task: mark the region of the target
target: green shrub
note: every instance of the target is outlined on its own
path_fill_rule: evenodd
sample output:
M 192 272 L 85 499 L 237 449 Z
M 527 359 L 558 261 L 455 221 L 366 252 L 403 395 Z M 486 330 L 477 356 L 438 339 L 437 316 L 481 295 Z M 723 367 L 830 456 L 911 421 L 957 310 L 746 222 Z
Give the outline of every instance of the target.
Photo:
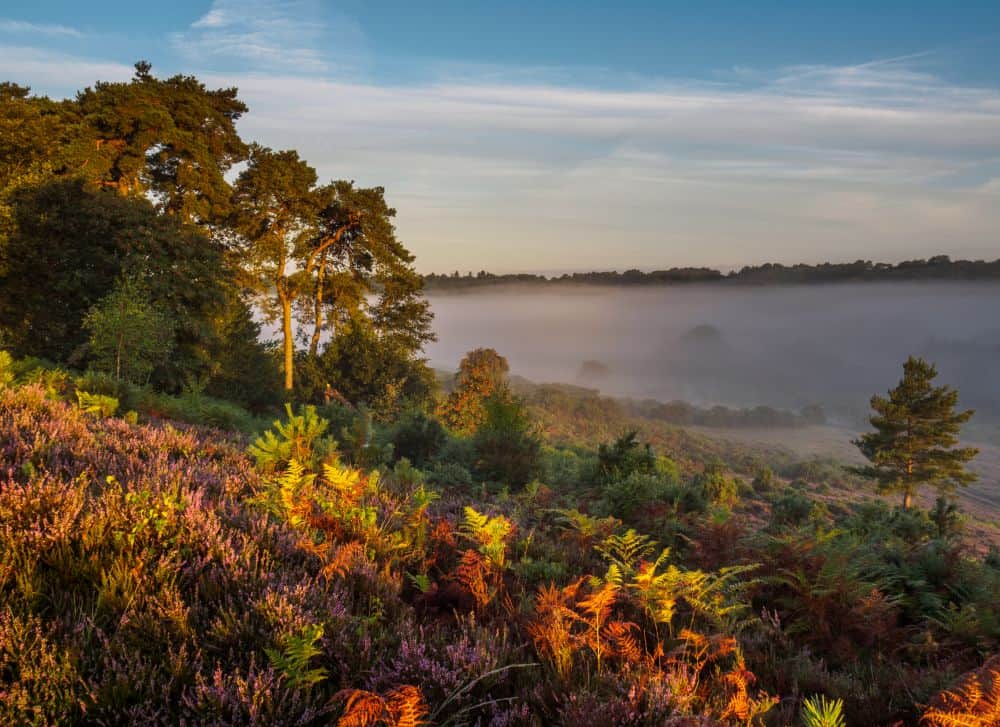
M 536 560 L 529 557 L 518 561 L 512 568 L 513 572 L 527 584 L 534 587 L 565 580 L 567 573 L 565 564 L 559 561 L 549 560 Z
M 623 434 L 609 444 L 601 444 L 598 449 L 595 479 L 597 484 L 604 484 L 625 479 L 634 473 L 653 474 L 656 470 L 657 460 L 649 444 L 642 445 L 638 440 L 638 430 L 631 430 Z
M 758 493 L 762 494 L 770 492 L 775 489 L 776 481 L 775 475 L 773 471 L 770 467 L 762 466 L 756 473 L 752 482 L 753 489 Z
M 639 472 L 634 472 L 625 478 L 611 482 L 604 487 L 603 492 L 607 512 L 615 517 L 628 518 L 644 507 L 655 504 L 668 502 L 675 485 L 659 474 L 647 474 Z
M 257 432 L 264 428 L 261 421 L 239 405 L 195 392 L 189 391 L 179 396 L 143 391 L 137 395 L 135 408 L 147 415 L 225 430 L 249 433 Z
M 114 374 L 115 378 L 138 384 L 147 384 L 155 368 L 165 362 L 175 343 L 175 322 L 169 312 L 157 303 L 142 277 L 136 275 L 121 277 L 111 291 L 89 310 L 83 321 L 83 326 L 89 333 L 90 355 L 97 369 Z
M 441 488 L 457 488 L 467 486 L 473 482 L 473 477 L 469 470 L 462 465 L 456 462 L 436 462 L 427 474 L 427 479 L 429 483 Z
M 595 462 L 592 455 L 581 454 L 572 448 L 544 446 L 542 450 L 542 466 L 543 478 L 548 484 L 563 486 L 576 486 L 592 478 L 592 474 Z
M 782 526 L 786 525 L 797 526 L 803 524 L 812 514 L 815 503 L 807 494 L 794 490 L 787 490 L 772 503 L 772 524 Z
M 515 487 L 521 487 L 530 481 L 539 473 L 541 461 L 541 440 L 534 431 L 524 406 L 518 399 L 502 394 L 494 394 L 483 402 L 485 416 L 474 434 L 473 445 L 476 458 L 475 471 L 485 480 L 508 484 Z
M 957 503 L 940 495 L 936 500 L 933 508 L 929 511 L 928 516 L 937 528 L 937 537 L 942 538 L 952 538 L 961 534 L 964 530 L 965 520 L 959 512 Z
M 136 388 L 123 381 L 118 380 L 108 374 L 94 371 L 89 371 L 75 378 L 74 385 L 75 389 L 118 399 L 122 407 L 128 409 L 139 408 L 136 404 L 143 390 Z
M 393 455 L 398 458 L 406 458 L 416 466 L 421 467 L 436 456 L 447 440 L 447 433 L 439 421 L 418 410 L 411 410 L 403 415 L 390 431 L 389 440 L 393 446 Z
M 657 475 L 666 480 L 668 483 L 675 484 L 680 481 L 680 469 L 677 463 L 667 456 L 661 455 L 656 457 L 655 466 L 655 471 Z
M 670 487 L 665 494 L 665 498 L 669 501 L 678 513 L 704 513 L 708 507 L 709 503 L 704 488 L 691 484 L 677 483 Z
M 704 471 L 696 475 L 693 482 L 693 486 L 702 490 L 707 501 L 715 504 L 729 506 L 735 504 L 739 498 L 738 486 L 734 479 L 725 475 L 722 470 L 721 465 L 714 463 L 709 463 Z

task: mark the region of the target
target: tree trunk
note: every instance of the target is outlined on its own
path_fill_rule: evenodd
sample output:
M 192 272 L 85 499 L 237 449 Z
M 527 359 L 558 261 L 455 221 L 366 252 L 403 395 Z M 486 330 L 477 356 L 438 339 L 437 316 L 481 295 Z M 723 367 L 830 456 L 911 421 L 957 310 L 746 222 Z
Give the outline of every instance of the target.
M 904 491 L 903 506 L 904 509 L 909 509 L 912 503 L 913 491 L 912 484 L 909 483 Z M 912 483 L 912 480 L 914 465 L 913 459 L 908 459 L 906 467 L 907 471 L 907 479 Z
M 119 334 L 118 346 L 117 346 L 115 362 L 115 376 L 116 380 L 121 380 L 121 360 L 124 341 L 124 335 Z
M 290 392 L 293 387 L 294 340 L 293 336 L 291 299 L 286 294 L 280 294 L 282 310 L 283 349 L 284 355 L 284 387 L 286 392 Z
M 314 301 L 314 329 L 311 340 L 309 352 L 314 358 L 317 354 L 323 323 L 324 284 L 325 280 L 326 264 L 326 250 L 321 255 L 317 271 L 317 280 L 316 293 Z

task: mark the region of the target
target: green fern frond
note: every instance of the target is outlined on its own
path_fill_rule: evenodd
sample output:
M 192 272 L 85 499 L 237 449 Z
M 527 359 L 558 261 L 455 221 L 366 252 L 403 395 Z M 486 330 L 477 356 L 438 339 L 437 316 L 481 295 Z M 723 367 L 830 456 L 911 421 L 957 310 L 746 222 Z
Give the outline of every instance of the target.
M 485 514 L 480 513 L 470 506 L 465 506 L 464 511 L 464 520 L 459 530 L 460 534 L 476 543 L 480 552 L 496 567 L 502 569 L 506 566 L 506 555 L 507 541 L 514 528 L 513 523 L 501 514 L 491 518 Z
M 270 470 L 276 469 L 293 459 L 309 465 L 332 449 L 332 442 L 327 441 L 324 437 L 329 425 L 328 421 L 318 416 L 314 406 L 301 407 L 297 415 L 289 404 L 285 404 L 287 421 L 274 420 L 273 427 L 255 440 L 248 450 L 255 459 L 259 467 Z
M 315 645 L 322 638 L 324 631 L 322 624 L 305 626 L 299 634 L 288 636 L 284 641 L 281 650 L 266 648 L 265 652 L 275 670 L 279 672 L 293 688 L 309 687 L 327 678 L 327 671 L 323 668 L 309 668 L 309 662 L 323 652 Z
M 635 573 L 636 569 L 641 561 L 646 560 L 656 547 L 653 541 L 648 535 L 638 533 L 631 528 L 621 535 L 611 535 L 599 544 L 595 546 L 595 550 L 611 563 L 617 564 L 623 573 L 630 576 Z
M 113 416 L 118 409 L 119 403 L 118 399 L 114 397 L 97 394 L 92 394 L 78 389 L 76 393 L 78 400 L 80 409 L 87 414 L 91 414 L 98 417 L 105 418 Z

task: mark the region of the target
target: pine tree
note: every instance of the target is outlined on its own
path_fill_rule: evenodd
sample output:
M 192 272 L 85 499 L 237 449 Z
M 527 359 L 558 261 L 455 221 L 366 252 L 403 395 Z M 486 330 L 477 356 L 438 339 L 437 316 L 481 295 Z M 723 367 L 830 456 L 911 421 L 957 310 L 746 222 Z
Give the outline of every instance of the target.
M 904 364 L 904 375 L 899 384 L 884 397 L 876 395 L 871 398 L 871 406 L 874 411 L 869 421 L 876 431 L 863 435 L 854 442 L 871 464 L 854 470 L 876 481 L 880 492 L 902 492 L 903 508 L 909 508 L 914 494 L 921 484 L 933 485 L 942 495 L 976 480 L 976 475 L 966 470 L 964 465 L 978 453 L 978 449 L 957 447 L 960 427 L 972 417 L 974 411 L 955 412 L 959 392 L 947 386 L 934 387 L 931 382 L 937 375 L 936 367 L 920 358 L 910 357 Z

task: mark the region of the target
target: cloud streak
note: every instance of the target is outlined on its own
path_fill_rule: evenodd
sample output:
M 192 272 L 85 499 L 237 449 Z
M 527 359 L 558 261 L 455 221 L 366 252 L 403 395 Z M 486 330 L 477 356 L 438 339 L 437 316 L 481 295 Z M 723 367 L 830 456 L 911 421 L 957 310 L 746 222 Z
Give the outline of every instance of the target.
M 16 35 L 28 35 L 79 38 L 83 36 L 82 32 L 74 28 L 57 24 L 40 24 L 10 19 L 0 18 L 0 33 Z
M 237 67 L 245 69 L 293 71 L 299 74 L 342 72 L 350 67 L 348 59 L 359 54 L 363 48 L 363 35 L 356 23 L 343 16 L 324 11 L 321 5 L 313 0 L 213 0 L 210 9 L 183 31 L 170 34 L 170 41 L 181 56 L 203 67 Z

